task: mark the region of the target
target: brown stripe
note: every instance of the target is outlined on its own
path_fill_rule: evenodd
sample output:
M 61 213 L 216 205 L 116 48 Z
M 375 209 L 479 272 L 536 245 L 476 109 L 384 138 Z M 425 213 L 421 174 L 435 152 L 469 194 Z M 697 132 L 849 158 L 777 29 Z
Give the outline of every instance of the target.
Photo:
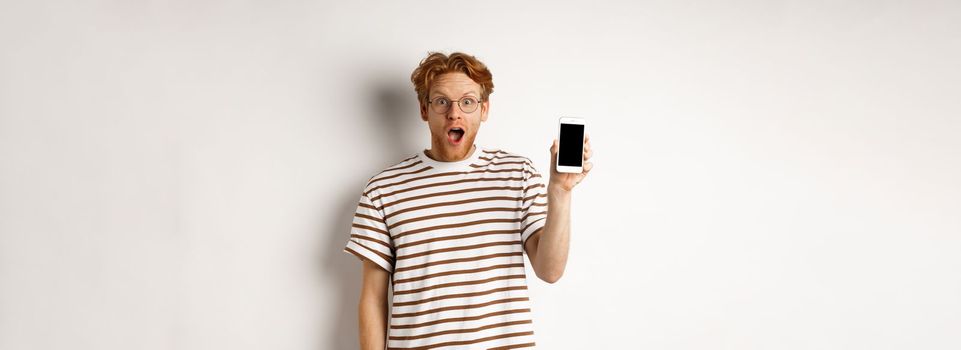
M 485 152 L 487 153 L 495 156 L 498 155 L 515 155 L 500 149 L 496 150 L 492 151 L 494 152 Z
M 358 246 L 367 250 L 375 254 L 380 257 L 390 265 L 392 266 L 395 265 L 394 260 L 389 256 L 381 252 L 375 250 L 365 245 L 358 244 Z
M 447 248 L 432 250 L 401 256 L 396 259 L 399 260 L 404 260 L 408 259 L 432 254 L 436 254 L 455 251 L 466 250 L 495 246 L 504 245 L 508 245 L 519 244 L 519 241 L 504 241 L 500 242 L 492 242 L 480 244 L 456 247 Z
M 523 324 L 531 324 L 532 320 L 517 320 L 519 321 L 514 321 L 492 324 L 474 328 L 456 329 L 423 334 L 411 336 L 392 336 L 388 338 L 391 340 L 410 340 L 434 337 L 449 334 L 468 333 L 472 333 L 489 329 L 505 327 Z
M 538 183 L 524 188 L 524 193 L 526 193 L 532 189 L 540 187 L 544 187 L 546 186 L 542 183 Z
M 401 272 L 411 270 L 419 269 L 431 266 L 453 263 L 474 261 L 500 257 L 521 256 L 523 255 L 523 252 L 513 252 L 509 253 L 499 253 L 480 256 L 467 258 L 461 258 L 437 261 L 434 261 L 422 264 L 410 266 L 405 267 L 396 269 L 395 272 Z
M 384 221 L 375 217 L 363 214 L 357 213 L 355 213 L 355 217 L 360 217 L 366 219 L 384 224 Z
M 484 231 L 466 234 L 449 236 L 440 237 L 428 239 L 402 244 L 397 246 L 396 249 L 401 249 L 422 244 L 441 241 L 450 240 L 454 240 L 474 237 L 486 235 L 501 234 L 512 234 L 514 233 L 519 234 L 523 232 L 519 230 L 496 230 Z
M 389 347 L 388 350 L 425 350 L 439 347 L 461 345 L 465 345 L 478 343 L 505 338 L 522 336 L 533 335 L 532 330 L 527 332 L 520 332 L 490 336 L 488 337 L 465 341 L 456 341 L 433 344 L 419 347 L 409 348 L 401 348 Z
M 535 194 L 521 199 L 522 202 L 525 202 L 532 199 L 533 198 L 537 197 L 538 198 L 546 198 L 548 194 L 544 193 L 539 193 L 541 194 Z
M 386 184 L 371 188 L 363 194 L 368 195 L 372 192 L 387 187 L 391 187 L 400 185 L 415 181 L 439 177 L 461 175 L 492 173 L 505 173 L 522 171 L 524 173 L 533 176 L 538 175 L 522 168 L 518 169 L 510 168 L 508 169 L 487 169 L 470 171 L 450 172 L 440 173 L 416 177 L 411 178 L 397 182 Z
M 525 221 L 529 218 L 528 217 L 536 215 L 544 215 L 548 213 L 547 211 L 543 211 L 541 212 L 529 212 L 521 218 L 521 221 Z
M 411 290 L 394 291 L 394 295 L 414 294 L 429 290 L 435 289 L 478 284 L 482 284 L 499 280 L 514 279 L 526 279 L 526 274 L 519 274 L 517 275 L 513 275 L 499 276 L 481 280 L 448 283 L 430 286 Z
M 344 251 L 347 251 L 362 260 L 366 260 L 370 261 L 371 259 L 368 257 L 348 247 L 345 247 Z M 384 269 L 380 264 L 373 261 L 371 261 L 371 262 L 385 270 L 385 271 L 390 272 L 388 269 Z M 388 260 L 387 263 L 388 265 L 393 266 L 392 262 Z
M 388 249 L 392 249 L 390 245 L 389 244 L 385 242 L 371 237 L 359 235 L 357 234 L 351 234 L 350 237 L 365 240 L 374 242 L 382 245 L 388 248 Z
M 412 165 L 403 166 L 401 164 L 414 159 L 418 157 L 415 155 L 405 159 L 390 167 L 381 171 L 368 179 L 368 186 L 372 182 L 379 176 L 384 174 L 388 172 L 403 169 L 412 166 Z M 413 164 L 414 165 L 422 162 L 419 160 Z
M 497 196 L 493 197 L 486 197 L 471 199 L 455 201 L 444 202 L 407 208 L 396 211 L 389 214 L 385 215 L 384 219 L 387 220 L 394 216 L 407 212 L 438 207 L 472 203 L 485 201 L 504 200 L 520 201 L 524 198 L 519 197 Z
M 445 213 L 423 216 L 411 218 L 388 225 L 389 230 L 398 226 L 414 222 L 439 218 L 461 216 L 486 212 L 519 212 L 523 210 L 522 208 L 493 207 L 495 208 L 485 208 L 456 212 Z
M 509 287 L 498 288 L 480 292 L 453 294 L 406 302 L 396 303 L 391 304 L 394 306 L 407 306 L 447 299 L 472 297 L 496 293 L 498 292 L 516 290 L 527 290 L 527 286 L 513 286 Z
M 479 162 L 470 164 L 471 167 L 476 168 L 488 168 L 492 166 L 506 164 L 521 164 L 514 162 L 505 162 L 495 163 L 492 159 L 486 158 L 479 158 Z M 522 157 L 505 157 L 503 158 L 499 157 L 495 158 L 496 159 L 504 159 L 511 160 L 511 158 L 521 159 L 522 160 L 527 159 Z M 527 171 L 523 166 L 517 169 L 518 171 L 522 170 Z M 521 163 L 526 163 L 525 161 Z
M 352 223 L 352 227 L 377 232 L 389 236 L 388 232 L 377 228 L 365 225 L 359 224 L 354 223 L 353 225 Z
M 524 232 L 530 227 L 536 223 L 542 220 L 544 220 L 547 218 L 545 217 L 546 218 L 541 218 L 536 220 L 525 226 L 522 232 Z
M 383 204 L 381 209 L 401 203 L 409 201 L 434 197 L 448 195 L 459 194 L 471 192 L 475 192 L 493 190 L 522 190 L 522 187 L 498 186 L 493 187 L 486 187 L 470 188 L 458 190 L 420 195 L 406 198 L 395 201 L 388 204 Z
M 491 161 L 495 159 L 511 159 L 513 158 L 525 160 L 527 159 L 526 157 L 513 155 L 504 154 L 502 155 L 494 155 L 489 158 L 479 157 L 478 159 L 480 160 Z
M 379 211 L 380 209 L 372 205 L 364 203 L 360 202 L 362 203 L 359 203 L 359 206 L 367 208 L 374 210 L 378 210 Z
M 453 322 L 458 322 L 473 321 L 495 316 L 527 312 L 532 311 L 528 308 L 523 309 L 516 309 L 493 312 L 481 315 L 468 317 L 452 318 L 440 319 L 416 324 L 394 325 L 389 326 L 392 329 L 406 329 L 417 328 L 439 324 Z
M 528 236 L 527 240 L 525 240 L 525 245 L 526 243 L 526 242 L 538 235 L 543 231 L 543 227 L 535 231 Z M 526 248 L 526 245 L 525 246 Z
M 394 239 L 414 234 L 435 230 L 451 228 L 456 228 L 489 223 L 501 223 L 522 222 L 522 219 L 488 219 L 484 220 L 480 220 L 468 222 L 451 224 L 434 226 L 427 227 L 414 230 L 407 231 L 396 235 Z
M 493 270 L 519 267 L 524 268 L 524 263 L 514 263 L 512 264 L 506 264 L 496 265 L 480 268 L 460 270 L 445 271 L 432 274 L 428 274 L 404 279 L 395 280 L 395 284 L 405 283 L 423 280 L 437 277 L 454 275 L 475 273 Z
M 431 183 L 417 186 L 409 187 L 388 193 L 384 193 L 371 199 L 372 201 L 381 199 L 382 197 L 395 195 L 401 193 L 423 189 L 427 188 L 444 186 L 465 183 L 489 182 L 498 181 L 523 181 L 524 178 L 508 177 L 506 178 L 487 178 L 465 179 L 452 181 Z
M 523 348 L 533 347 L 537 344 L 533 342 L 528 343 L 520 344 L 515 344 L 498 347 L 492 348 L 487 349 L 489 350 L 508 350 L 512 349 Z
M 508 161 L 510 162 L 501 162 L 499 163 L 491 162 L 487 164 L 483 165 L 479 165 L 471 164 L 471 166 L 477 168 L 477 167 L 494 166 L 512 164 L 527 164 L 527 161 L 520 161 L 514 162 Z
M 423 161 L 419 160 L 418 160 L 409 164 L 405 166 L 398 165 L 418 157 L 416 155 L 402 161 L 396 166 L 384 170 L 379 174 L 382 174 L 386 172 L 400 170 L 412 167 L 412 166 L 423 163 L 421 162 Z
M 447 311 L 480 308 L 492 305 L 515 302 L 529 301 L 529 297 L 521 297 L 519 298 L 508 298 L 490 301 L 485 303 L 461 305 L 443 307 L 432 309 L 415 312 L 394 314 L 390 316 L 396 318 L 409 317 L 413 317 L 442 312 Z
M 419 173 L 432 169 L 432 167 L 428 166 L 424 167 L 414 171 L 401 173 L 396 174 L 379 178 L 369 181 L 369 184 L 373 184 L 373 183 L 385 180 L 402 176 L 406 175 L 410 175 Z

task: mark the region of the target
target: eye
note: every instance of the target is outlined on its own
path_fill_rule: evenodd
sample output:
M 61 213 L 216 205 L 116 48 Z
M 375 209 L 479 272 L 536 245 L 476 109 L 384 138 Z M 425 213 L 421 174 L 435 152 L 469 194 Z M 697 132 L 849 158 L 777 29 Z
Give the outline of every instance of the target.
M 477 102 L 475 99 L 471 98 L 464 98 L 463 100 L 462 98 L 462 103 L 466 106 L 470 106 L 476 103 Z
M 434 102 L 435 103 L 441 106 L 445 106 L 449 105 L 451 101 L 448 99 L 444 97 L 439 97 L 435 99 Z

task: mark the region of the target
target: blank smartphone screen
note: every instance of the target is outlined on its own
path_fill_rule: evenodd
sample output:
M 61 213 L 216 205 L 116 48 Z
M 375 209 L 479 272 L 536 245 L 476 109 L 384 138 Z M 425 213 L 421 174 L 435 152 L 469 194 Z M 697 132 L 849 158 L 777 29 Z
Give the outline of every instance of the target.
M 584 125 L 578 124 L 561 124 L 560 132 L 558 165 L 567 166 L 581 167 L 583 158 L 582 154 L 583 150 Z

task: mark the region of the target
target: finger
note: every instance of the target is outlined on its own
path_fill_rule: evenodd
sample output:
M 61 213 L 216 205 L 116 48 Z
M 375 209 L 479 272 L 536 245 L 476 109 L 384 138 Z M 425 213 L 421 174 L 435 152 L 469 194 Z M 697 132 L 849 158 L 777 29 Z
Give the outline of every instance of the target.
M 550 149 L 551 154 L 550 157 L 550 168 L 549 170 L 552 175 L 556 172 L 556 155 L 558 143 L 558 139 L 554 139 L 554 140 Z
M 586 173 L 590 172 L 593 167 L 593 163 L 591 162 L 585 162 L 583 168 L 583 174 L 588 174 Z
M 593 151 L 591 150 L 586 150 L 584 153 L 584 160 L 587 160 L 591 158 L 593 154 Z
M 589 141 L 590 137 L 588 133 L 585 132 L 585 139 L 584 137 L 585 143 L 589 143 Z

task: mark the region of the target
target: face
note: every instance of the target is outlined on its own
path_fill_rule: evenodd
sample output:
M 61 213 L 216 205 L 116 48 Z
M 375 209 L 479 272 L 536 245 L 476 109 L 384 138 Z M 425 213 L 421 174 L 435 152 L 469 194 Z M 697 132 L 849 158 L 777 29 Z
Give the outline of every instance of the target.
M 439 161 L 454 161 L 464 159 L 469 155 L 482 122 L 487 120 L 489 101 L 482 101 L 474 112 L 468 113 L 463 112 L 457 102 L 452 102 L 447 112 L 442 114 L 436 112 L 430 103 L 421 103 L 421 115 L 423 120 L 427 122 L 431 133 L 431 155 Z M 452 101 L 470 97 L 478 101 L 481 97 L 481 86 L 469 78 L 466 74 L 460 72 L 443 74 L 437 77 L 430 89 L 428 99 L 432 101 L 440 96 Z

